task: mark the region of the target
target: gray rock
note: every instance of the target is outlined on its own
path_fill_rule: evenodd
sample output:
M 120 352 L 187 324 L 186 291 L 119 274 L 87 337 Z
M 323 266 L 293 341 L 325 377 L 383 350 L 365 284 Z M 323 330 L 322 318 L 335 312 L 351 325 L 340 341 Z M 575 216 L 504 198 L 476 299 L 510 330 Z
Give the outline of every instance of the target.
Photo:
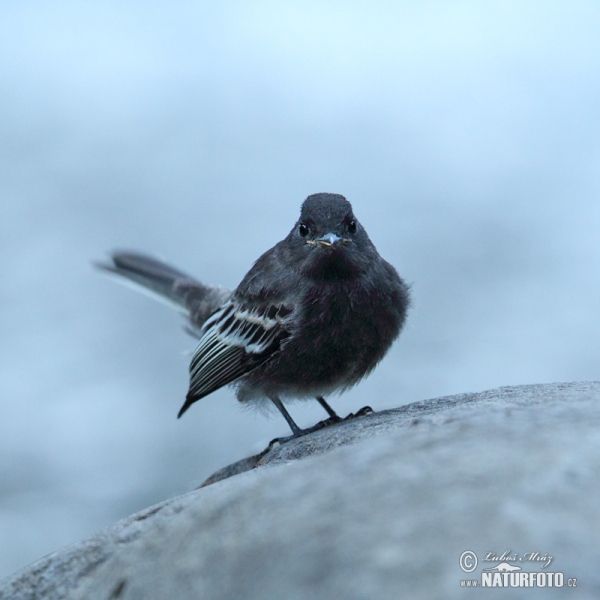
M 93 538 L 49 556 L 0 583 L 0 598 L 15 599 L 214 599 L 319 599 L 476 598 L 480 594 L 460 586 L 461 579 L 480 579 L 482 568 L 495 567 L 501 560 L 485 561 L 486 553 L 520 555 L 535 552 L 553 557 L 550 565 L 543 569 L 538 561 L 508 561 L 526 571 L 563 572 L 565 588 L 570 578 L 577 578 L 576 597 L 600 598 L 600 518 L 600 382 L 510 387 L 422 402 L 352 420 L 272 448 L 213 478 L 217 482 L 138 513 Z M 512 598 L 565 597 L 566 589 L 547 588 L 509 589 L 494 594 Z M 471 574 L 461 571 L 459 559 L 464 551 L 474 551 L 480 562 Z

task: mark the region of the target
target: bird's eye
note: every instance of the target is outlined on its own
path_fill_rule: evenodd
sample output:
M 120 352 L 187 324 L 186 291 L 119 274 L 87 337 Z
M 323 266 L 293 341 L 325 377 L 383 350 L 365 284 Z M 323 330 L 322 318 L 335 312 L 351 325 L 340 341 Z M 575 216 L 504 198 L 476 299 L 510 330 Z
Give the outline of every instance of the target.
M 355 220 L 351 220 L 348 225 L 347 227 L 347 231 L 351 234 L 355 234 L 357 229 L 356 223 Z
M 301 223 L 298 228 L 299 233 L 302 237 L 306 237 L 308 235 L 309 231 L 309 229 L 307 225 L 303 223 Z

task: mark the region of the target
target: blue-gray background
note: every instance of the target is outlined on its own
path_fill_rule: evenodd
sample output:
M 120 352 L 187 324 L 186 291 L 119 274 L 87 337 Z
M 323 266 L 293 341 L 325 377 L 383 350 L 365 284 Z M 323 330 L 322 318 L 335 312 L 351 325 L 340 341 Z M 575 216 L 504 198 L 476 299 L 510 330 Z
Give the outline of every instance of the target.
M 0 4 L 0 369 L 0 576 L 151 504 L 194 487 L 215 469 L 256 451 L 288 428 L 282 419 L 241 410 L 229 390 L 221 390 L 194 406 L 180 422 L 175 417 L 187 388 L 187 362 L 195 342 L 183 333 L 179 316 L 94 272 L 89 264 L 115 247 L 154 252 L 208 282 L 234 287 L 257 256 L 288 233 L 305 195 L 322 190 L 346 194 L 380 251 L 413 286 L 414 307 L 402 338 L 370 379 L 332 403 L 342 414 L 368 403 L 380 409 L 430 397 L 515 384 L 599 378 L 600 54 L 600 4 L 594 1 L 412 2 L 24 2 Z M 307 426 L 323 416 L 318 406 L 292 405 L 299 423 Z

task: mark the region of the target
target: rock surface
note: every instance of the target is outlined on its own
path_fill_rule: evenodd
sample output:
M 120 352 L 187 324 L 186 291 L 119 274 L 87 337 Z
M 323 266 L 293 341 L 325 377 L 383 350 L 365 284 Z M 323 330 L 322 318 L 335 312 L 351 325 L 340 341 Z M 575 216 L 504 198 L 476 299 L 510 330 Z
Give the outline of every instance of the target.
M 104 599 L 321 599 L 476 598 L 481 593 L 461 587 L 461 579 L 480 579 L 482 568 L 495 567 L 501 560 L 485 561 L 487 552 L 523 557 L 529 552 L 554 557 L 545 569 L 536 561 L 509 561 L 524 571 L 563 572 L 565 586 L 576 577 L 577 589 L 535 588 L 508 589 L 491 594 L 505 598 L 600 597 L 600 517 L 600 382 L 507 387 L 476 394 L 464 394 L 414 404 L 348 421 L 273 448 L 232 468 L 232 472 L 258 467 L 219 481 L 227 472 L 216 474 L 215 483 L 150 508 L 124 520 L 92 538 L 44 558 L 0 583 L 0 599 Z M 461 571 L 458 561 L 465 550 L 474 552 L 480 562 L 472 574 Z

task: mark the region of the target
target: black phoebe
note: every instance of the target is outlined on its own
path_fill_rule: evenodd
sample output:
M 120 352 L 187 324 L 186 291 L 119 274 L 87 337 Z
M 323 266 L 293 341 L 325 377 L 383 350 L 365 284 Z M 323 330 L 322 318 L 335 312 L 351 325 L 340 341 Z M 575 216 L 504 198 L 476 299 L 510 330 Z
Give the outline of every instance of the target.
M 159 261 L 140 254 L 116 252 L 112 256 L 112 264 L 98 266 L 133 281 L 167 299 L 186 314 L 199 341 L 190 366 L 190 388 L 178 418 L 196 401 L 231 382 L 236 386 L 238 401 L 246 402 L 272 401 L 292 428 L 293 438 L 310 430 L 300 430 L 284 407 L 282 398 L 316 398 L 328 413 L 331 421 L 341 420 L 322 396 L 350 388 L 373 370 L 401 331 L 409 304 L 408 288 L 393 267 L 383 259 L 354 215 L 350 204 L 342 195 L 322 193 L 309 196 L 302 204 L 300 218 L 286 238 L 262 255 L 233 292 L 221 288 L 205 286 L 187 275 Z

